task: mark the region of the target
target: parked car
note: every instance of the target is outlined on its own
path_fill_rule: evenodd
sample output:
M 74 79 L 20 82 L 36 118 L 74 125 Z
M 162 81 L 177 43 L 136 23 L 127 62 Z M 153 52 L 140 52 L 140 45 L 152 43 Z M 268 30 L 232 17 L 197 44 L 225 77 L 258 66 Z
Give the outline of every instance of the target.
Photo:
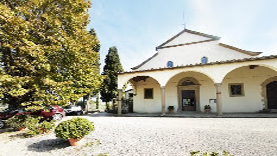
M 64 107 L 64 111 L 65 111 L 67 115 L 79 115 L 83 114 L 83 110 L 81 106 L 73 105 L 68 105 Z
M 0 112 L 0 129 L 4 128 L 5 126 L 5 120 L 9 119 L 10 118 L 18 113 L 19 109 L 13 109 L 8 108 L 4 109 L 4 110 Z
M 5 126 L 5 122 L 4 121 L 0 119 L 0 129 L 4 128 Z
M 15 115 L 25 114 L 36 115 L 34 116 L 39 116 L 43 117 L 43 120 L 53 120 L 51 119 L 58 121 L 62 120 L 62 119 L 65 115 L 64 109 L 60 106 L 55 105 L 49 106 L 46 110 L 42 110 L 34 111 L 26 110 L 25 108 L 13 109 L 15 110 L 7 109 L 3 110 L 5 111 L 0 112 L 0 129 L 5 127 L 5 120 L 9 119 L 10 118 Z
M 1 120 L 5 120 L 13 116 L 18 113 L 18 110 L 20 109 L 14 109 L 6 108 L 8 109 L 4 109 L 1 113 L 0 111 L 0 118 Z
M 57 121 L 63 120 L 61 119 L 66 115 L 64 110 L 61 106 L 53 105 L 51 106 L 49 106 L 47 110 L 43 110 L 38 112 L 37 116 L 41 116 L 45 119 L 49 119 L 47 120 L 51 119 L 49 120 L 53 119 Z

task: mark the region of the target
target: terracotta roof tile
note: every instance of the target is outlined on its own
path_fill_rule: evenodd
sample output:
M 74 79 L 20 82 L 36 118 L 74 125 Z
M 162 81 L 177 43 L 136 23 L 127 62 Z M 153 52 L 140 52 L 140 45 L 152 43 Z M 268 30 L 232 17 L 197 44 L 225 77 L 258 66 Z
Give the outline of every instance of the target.
M 215 36 L 202 33 L 186 29 L 185 29 L 179 33 L 168 40 L 157 47 L 155 48 L 158 49 L 164 48 L 164 44 L 165 45 L 173 40 L 182 34 L 186 32 L 191 34 L 198 35 L 200 36 L 209 38 L 213 40 L 218 40 L 221 38 L 216 36 Z M 180 44 L 179 46 L 183 45 L 187 45 L 185 44 Z M 189 44 L 188 42 L 187 44 Z M 175 46 L 177 46 L 176 44 Z
M 256 56 L 262 53 L 263 52 L 255 52 L 239 49 L 239 48 L 228 45 L 227 44 L 219 43 L 219 47 L 220 46 L 230 49 L 243 53 L 251 56 Z
M 130 69 L 135 70 L 139 68 L 146 63 L 152 59 L 159 54 L 157 53 L 155 53 L 155 54 L 140 64 Z

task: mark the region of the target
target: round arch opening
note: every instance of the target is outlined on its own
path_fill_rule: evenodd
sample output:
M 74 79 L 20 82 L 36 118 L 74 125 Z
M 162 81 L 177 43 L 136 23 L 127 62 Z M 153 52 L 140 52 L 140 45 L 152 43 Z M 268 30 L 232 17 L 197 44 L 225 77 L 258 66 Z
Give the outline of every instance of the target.
M 262 111 L 266 109 L 269 109 L 267 93 L 267 84 L 273 81 L 277 81 L 276 76 L 277 76 L 277 72 L 271 68 L 266 66 L 258 65 L 248 65 L 246 66 L 242 66 L 233 70 L 227 74 L 225 76 L 222 82 L 222 96 L 224 97 L 223 106 L 223 112 L 257 112 Z M 277 104 L 276 107 L 277 109 Z
M 193 71 L 189 71 L 187 72 L 182 72 L 177 74 L 170 78 L 165 87 L 166 87 L 166 102 L 167 106 L 171 106 L 169 104 L 173 105 L 175 109 L 176 107 L 177 112 L 190 111 L 204 111 L 204 106 L 209 104 L 209 100 L 211 99 L 215 99 L 216 97 L 214 82 L 210 77 L 205 74 L 199 72 Z M 214 103 L 214 111 L 216 106 Z
M 160 84 L 156 79 L 150 76 L 145 75 L 141 75 L 139 76 L 135 76 L 129 79 L 124 85 L 128 84 L 128 90 L 124 89 L 127 87 L 122 87 L 123 89 L 123 94 L 129 99 L 123 99 L 122 104 L 122 108 L 126 107 L 128 110 L 128 112 L 149 113 L 153 110 L 157 112 L 161 111 L 160 101 L 161 97 L 160 92 L 161 89 Z M 131 96 L 126 95 L 127 94 L 131 94 Z

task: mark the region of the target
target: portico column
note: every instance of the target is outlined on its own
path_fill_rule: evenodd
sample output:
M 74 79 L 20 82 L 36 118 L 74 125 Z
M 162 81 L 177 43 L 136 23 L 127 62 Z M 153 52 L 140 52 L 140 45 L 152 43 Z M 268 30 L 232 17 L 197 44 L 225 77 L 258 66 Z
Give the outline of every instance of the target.
M 161 89 L 162 97 L 161 95 L 162 100 L 161 98 L 162 104 L 162 115 L 165 115 L 165 86 L 162 86 Z
M 121 111 L 122 99 L 122 89 L 118 89 L 118 115 L 121 115 Z
M 215 83 L 216 91 L 216 99 L 217 113 L 219 116 L 222 115 L 222 99 L 221 88 L 222 84 L 220 83 Z

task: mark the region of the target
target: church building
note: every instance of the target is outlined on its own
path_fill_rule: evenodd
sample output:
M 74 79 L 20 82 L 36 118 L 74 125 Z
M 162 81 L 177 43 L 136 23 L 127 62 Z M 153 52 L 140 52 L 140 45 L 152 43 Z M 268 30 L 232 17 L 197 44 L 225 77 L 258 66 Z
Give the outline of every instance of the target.
M 133 111 L 139 113 L 158 113 L 165 114 L 171 112 L 177 113 L 180 112 L 193 111 L 204 112 L 205 106 L 211 106 L 211 111 L 220 115 L 226 112 L 258 112 L 263 110 L 272 111 L 277 111 L 277 55 L 265 56 L 260 56 L 262 52 L 254 52 L 241 49 L 226 44 L 220 43 L 220 37 L 206 34 L 186 29 L 184 30 L 160 45 L 156 49 L 157 53 L 131 69 L 133 70 L 124 72 L 118 74 L 118 81 L 119 99 L 121 99 L 122 89 L 127 82 L 131 84 L 133 88 Z M 118 113 L 121 114 L 121 100 L 119 100 L 118 107 Z

